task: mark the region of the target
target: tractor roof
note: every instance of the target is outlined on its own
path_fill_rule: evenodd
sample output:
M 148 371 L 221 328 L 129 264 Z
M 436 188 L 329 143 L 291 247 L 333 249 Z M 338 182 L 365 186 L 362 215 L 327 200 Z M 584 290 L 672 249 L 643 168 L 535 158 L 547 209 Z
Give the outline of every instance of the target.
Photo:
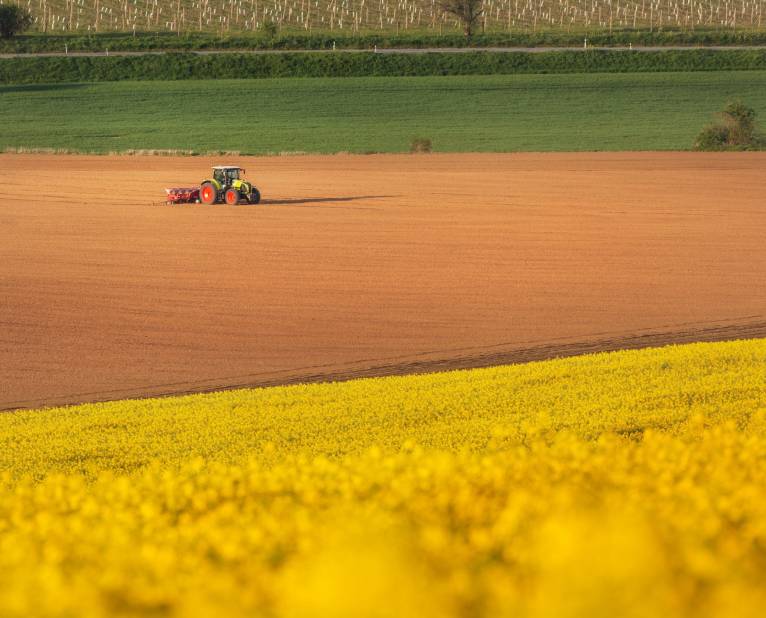
M 213 169 L 243 169 L 239 166 L 229 165 L 220 165 L 218 166 L 213 166 L 212 170 Z

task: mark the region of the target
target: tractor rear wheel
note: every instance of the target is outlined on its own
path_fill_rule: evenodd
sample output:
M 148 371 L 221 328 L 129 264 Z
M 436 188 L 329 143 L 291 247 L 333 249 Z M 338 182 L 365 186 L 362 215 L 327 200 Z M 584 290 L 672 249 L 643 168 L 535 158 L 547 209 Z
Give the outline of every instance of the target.
M 251 193 L 249 194 L 248 198 L 250 203 L 253 204 L 257 204 L 260 202 L 261 196 L 259 191 L 256 187 L 252 187 Z
M 231 189 L 226 190 L 225 194 L 225 198 L 226 204 L 231 205 L 235 205 L 239 203 L 240 195 L 238 190 L 229 188 Z
M 209 183 L 203 183 L 200 189 L 200 200 L 203 204 L 210 205 L 214 204 L 217 200 L 217 191 L 214 185 L 208 182 Z

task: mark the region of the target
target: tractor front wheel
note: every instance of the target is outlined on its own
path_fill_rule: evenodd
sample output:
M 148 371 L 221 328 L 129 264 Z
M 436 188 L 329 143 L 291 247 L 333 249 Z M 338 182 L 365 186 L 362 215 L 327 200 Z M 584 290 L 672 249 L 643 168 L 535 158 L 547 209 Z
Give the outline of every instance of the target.
M 254 187 L 253 186 L 251 192 L 248 197 L 250 203 L 253 204 L 258 204 L 260 201 L 261 197 L 260 193 L 258 189 Z
M 214 204 L 217 200 L 217 191 L 215 187 L 212 183 L 203 183 L 200 189 L 200 200 L 203 204 L 210 205 Z
M 225 200 L 226 204 L 231 205 L 235 205 L 239 203 L 240 194 L 238 190 L 229 188 L 231 189 L 226 190 L 225 195 Z

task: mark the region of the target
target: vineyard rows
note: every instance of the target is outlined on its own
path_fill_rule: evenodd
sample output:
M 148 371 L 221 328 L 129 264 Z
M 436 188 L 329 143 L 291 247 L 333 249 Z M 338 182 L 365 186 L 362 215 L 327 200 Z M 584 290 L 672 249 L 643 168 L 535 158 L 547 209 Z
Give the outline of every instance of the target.
M 40 32 L 168 31 L 181 33 L 190 31 L 237 32 L 256 31 L 268 22 L 295 30 L 352 32 L 417 30 L 442 33 L 456 31 L 459 25 L 454 18 L 444 14 L 437 0 L 20 0 L 34 16 L 34 28 Z M 715 28 L 731 30 L 761 29 L 765 0 L 485 0 L 481 27 L 487 31 L 534 31 L 544 29 L 567 29 L 674 28 L 678 29 Z

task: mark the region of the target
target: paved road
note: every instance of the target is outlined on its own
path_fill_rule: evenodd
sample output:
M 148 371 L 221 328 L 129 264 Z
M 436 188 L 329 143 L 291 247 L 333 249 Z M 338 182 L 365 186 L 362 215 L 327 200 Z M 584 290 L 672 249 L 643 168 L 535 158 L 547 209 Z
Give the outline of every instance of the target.
M 576 47 L 508 47 L 460 48 L 388 48 L 358 49 L 270 50 L 190 50 L 126 51 L 74 52 L 6 53 L 0 54 L 0 58 L 58 57 L 65 56 L 91 57 L 112 56 L 164 55 L 171 53 L 189 53 L 202 56 L 224 54 L 251 54 L 260 55 L 290 53 L 349 53 L 366 51 L 381 54 L 416 54 L 439 53 L 472 53 L 476 52 L 499 53 L 540 53 L 554 51 L 587 51 L 598 50 L 652 52 L 674 50 L 704 49 L 709 50 L 765 50 L 766 46 L 619 46 L 607 47 L 580 46 Z

